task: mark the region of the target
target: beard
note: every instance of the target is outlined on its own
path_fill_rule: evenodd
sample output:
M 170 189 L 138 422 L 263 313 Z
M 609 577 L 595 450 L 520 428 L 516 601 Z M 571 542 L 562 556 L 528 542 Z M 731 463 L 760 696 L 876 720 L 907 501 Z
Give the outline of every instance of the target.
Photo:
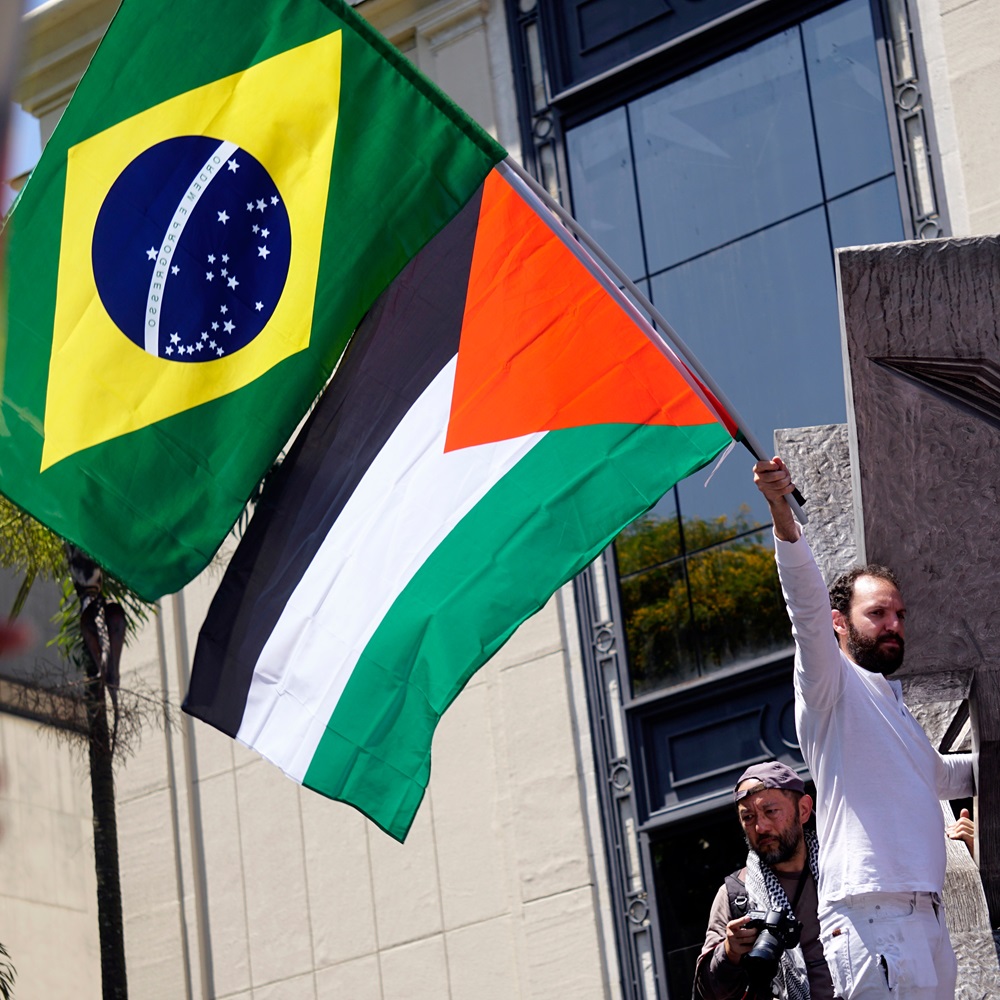
M 789 861 L 794 855 L 802 840 L 802 827 L 793 824 L 789 829 L 769 837 L 767 847 L 761 847 L 759 842 L 756 848 L 747 839 L 748 847 L 755 852 L 763 863 L 771 866 Z
M 887 632 L 874 639 L 870 639 L 861 635 L 848 618 L 847 625 L 848 629 L 847 652 L 857 665 L 871 672 L 889 676 L 902 664 L 904 653 L 904 639 L 894 632 Z M 893 646 L 889 645 L 892 639 L 899 645 Z

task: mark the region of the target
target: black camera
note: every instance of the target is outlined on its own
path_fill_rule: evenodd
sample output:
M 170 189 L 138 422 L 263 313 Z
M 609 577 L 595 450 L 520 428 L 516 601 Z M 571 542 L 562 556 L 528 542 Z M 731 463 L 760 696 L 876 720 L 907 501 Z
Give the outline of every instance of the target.
M 760 932 L 751 950 L 743 957 L 742 964 L 745 968 L 751 985 L 759 987 L 769 984 L 777 973 L 780 958 L 784 950 L 796 946 L 800 940 L 802 925 L 791 912 L 772 910 L 752 910 L 747 915 L 746 927 L 758 929 Z

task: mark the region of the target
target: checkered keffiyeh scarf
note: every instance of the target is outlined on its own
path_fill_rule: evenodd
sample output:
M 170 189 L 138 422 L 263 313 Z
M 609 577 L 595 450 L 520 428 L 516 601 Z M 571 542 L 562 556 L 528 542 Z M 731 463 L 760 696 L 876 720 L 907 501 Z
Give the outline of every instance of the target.
M 748 854 L 746 866 L 746 889 L 753 908 L 766 909 L 780 909 L 790 912 L 791 906 L 783 887 L 769 866 L 762 863 L 758 855 L 752 849 Z M 797 946 L 784 952 L 781 958 L 775 984 L 781 986 L 781 995 L 789 1000 L 809 1000 L 810 996 L 807 971 L 801 947 Z M 806 830 L 805 837 L 809 868 L 818 887 L 818 841 L 814 831 Z

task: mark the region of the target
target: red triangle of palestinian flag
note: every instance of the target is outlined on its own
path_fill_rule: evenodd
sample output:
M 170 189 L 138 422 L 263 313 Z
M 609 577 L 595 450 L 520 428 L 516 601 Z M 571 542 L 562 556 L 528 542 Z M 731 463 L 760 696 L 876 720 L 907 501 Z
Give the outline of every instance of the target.
M 496 170 L 485 181 L 468 287 L 446 445 L 448 451 L 517 437 L 536 432 L 612 423 L 682 426 L 712 423 L 719 419 L 697 393 L 695 379 L 649 339 L 558 236 Z

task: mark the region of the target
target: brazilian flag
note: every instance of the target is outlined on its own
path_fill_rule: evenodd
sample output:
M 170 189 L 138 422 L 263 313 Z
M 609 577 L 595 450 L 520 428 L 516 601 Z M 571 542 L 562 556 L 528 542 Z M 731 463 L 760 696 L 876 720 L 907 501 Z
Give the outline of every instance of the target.
M 505 151 L 340 0 L 173 0 L 167 5 L 125 0 L 13 211 L 9 225 L 8 346 L 0 412 L 0 491 L 148 599 L 177 590 L 206 566 L 255 488 L 327 380 L 360 318 L 406 263 L 466 204 Z

